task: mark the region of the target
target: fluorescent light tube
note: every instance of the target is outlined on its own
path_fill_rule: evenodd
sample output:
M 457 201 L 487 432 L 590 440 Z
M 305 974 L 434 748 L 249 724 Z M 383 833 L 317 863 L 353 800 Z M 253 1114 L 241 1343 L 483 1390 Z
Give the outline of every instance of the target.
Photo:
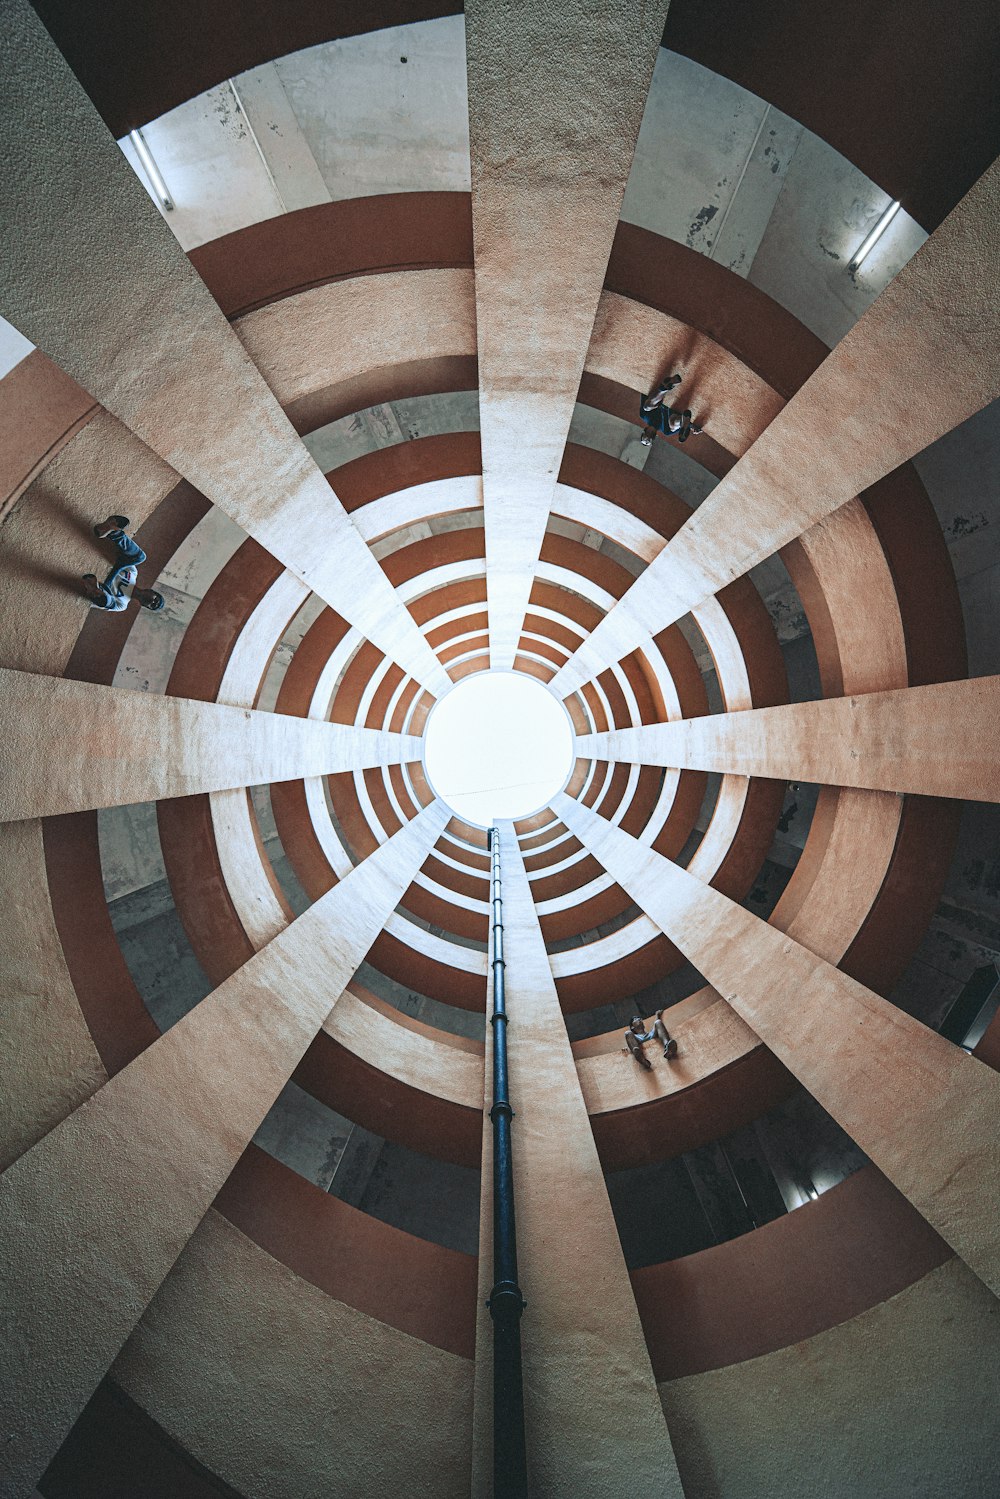
M 886 230 L 898 212 L 901 206 L 900 201 L 893 201 L 885 210 L 865 239 L 849 263 L 848 269 L 852 272 L 857 270 Z
M 139 129 L 135 129 L 130 132 L 130 139 L 155 195 L 165 211 L 172 211 L 175 206 L 162 176 Z

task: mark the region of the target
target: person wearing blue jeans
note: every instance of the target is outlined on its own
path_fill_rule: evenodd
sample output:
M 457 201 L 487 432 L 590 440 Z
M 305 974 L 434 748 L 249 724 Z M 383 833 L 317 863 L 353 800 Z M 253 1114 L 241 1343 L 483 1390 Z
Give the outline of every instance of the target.
M 651 1070 L 651 1063 L 644 1053 L 644 1044 L 651 1040 L 656 1040 L 663 1046 L 663 1058 L 672 1060 L 677 1056 L 678 1048 L 676 1039 L 671 1036 L 662 1019 L 663 1009 L 657 1011 L 649 1031 L 645 1031 L 644 1023 L 641 1016 L 634 1016 L 625 1034 L 626 1048 L 636 1062 L 646 1070 Z
M 677 436 L 679 442 L 684 442 L 692 433 L 699 434 L 702 430 L 701 426 L 693 422 L 691 409 L 682 411 L 668 406 L 664 398 L 673 388 L 681 383 L 682 375 L 670 375 L 652 391 L 640 398 L 640 414 L 646 425 L 640 440 L 644 446 L 651 446 L 657 432 Z
M 155 590 L 136 587 L 138 566 L 146 560 L 146 553 L 127 533 L 128 517 L 114 515 L 92 529 L 99 540 L 111 540 L 115 547 L 116 562 L 102 584 L 93 573 L 83 575 L 92 607 L 108 612 L 123 612 L 133 598 L 141 607 L 154 612 L 162 610 L 164 606 L 163 596 Z M 131 596 L 125 590 L 131 588 Z
M 127 517 L 119 515 L 112 515 L 104 522 L 93 527 L 94 534 L 98 539 L 111 541 L 116 549 L 116 564 L 105 580 L 105 587 L 113 587 L 117 579 L 130 568 L 135 569 L 146 560 L 147 554 L 127 532 L 127 528 L 130 523 Z

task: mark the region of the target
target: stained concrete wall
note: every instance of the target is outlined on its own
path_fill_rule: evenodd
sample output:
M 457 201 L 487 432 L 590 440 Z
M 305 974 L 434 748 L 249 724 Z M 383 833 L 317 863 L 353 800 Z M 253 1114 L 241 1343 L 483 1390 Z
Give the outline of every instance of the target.
M 164 216 L 185 250 L 259 221 L 312 204 L 394 191 L 469 190 L 469 146 L 464 17 L 450 16 L 330 42 L 278 58 L 192 98 L 144 127 L 144 136 L 167 182 L 176 207 Z M 846 331 L 927 236 L 903 210 L 858 274 L 849 275 L 846 264 L 888 202 L 887 194 L 833 147 L 745 88 L 689 59 L 660 47 L 621 216 L 698 250 L 776 297 L 831 345 Z M 127 137 L 120 146 L 146 189 L 150 186 Z
M 930 1499 L 990 1499 L 997 1494 L 997 1447 L 1000 1423 L 996 1392 L 1000 1378 L 1000 1307 L 979 1280 L 954 1258 L 884 1304 L 804 1342 L 753 1360 L 659 1386 L 686 1492 L 693 1499 Z

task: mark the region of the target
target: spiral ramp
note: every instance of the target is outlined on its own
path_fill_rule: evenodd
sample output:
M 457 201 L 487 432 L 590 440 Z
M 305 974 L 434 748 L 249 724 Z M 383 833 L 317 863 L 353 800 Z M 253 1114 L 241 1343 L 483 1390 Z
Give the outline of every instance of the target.
M 340 7 L 102 8 L 3 0 L 1 132 L 12 164 L 5 215 L 0 457 L 4 946 L 2 1493 L 7 1496 L 490 1495 L 488 1068 L 489 867 L 485 830 L 437 798 L 424 768 L 424 732 L 433 706 L 461 680 L 496 669 L 536 678 L 566 706 L 576 741 L 568 783 L 542 810 L 502 827 L 530 1492 L 550 1496 L 988 1495 L 996 1491 L 998 1021 L 964 1046 L 940 1033 L 952 1006 L 999 957 L 998 395 L 996 19 L 971 2 L 963 29 L 911 0 L 851 41 L 849 19 L 780 5 L 619 4 Z M 76 581 L 107 559 L 91 528 L 109 512 L 127 512 L 165 610 L 90 611 Z M 675 368 L 704 431 L 642 448 L 638 399 Z M 641 1070 L 622 1049 L 628 1018 L 661 1010 L 679 1051 Z M 173 198 L 158 206 L 128 134 L 140 126 Z M 893 199 L 904 206 L 861 268 L 847 263 Z

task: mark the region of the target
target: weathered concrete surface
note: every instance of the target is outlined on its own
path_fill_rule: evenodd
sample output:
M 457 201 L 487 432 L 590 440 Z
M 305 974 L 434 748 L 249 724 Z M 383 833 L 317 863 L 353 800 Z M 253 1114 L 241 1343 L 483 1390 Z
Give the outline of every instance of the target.
M 254 949 L 258 950 L 272 940 L 292 922 L 293 912 L 277 881 L 271 861 L 264 848 L 256 815 L 247 788 L 236 788 L 212 793 L 209 798 L 210 813 L 215 846 L 224 883 L 239 920 Z
M 6 1167 L 104 1083 L 106 1075 L 76 999 L 53 914 L 46 878 L 41 823 L 33 820 L 0 825 L 0 900 L 3 910 L 3 942 L 0 961 L 0 1166 Z
M 305 426 L 325 425 L 333 416 L 352 416 L 378 399 L 384 400 L 396 380 L 420 389 L 415 372 L 425 362 L 438 373 L 435 388 L 440 384 L 441 372 L 475 355 L 475 313 L 473 275 L 469 268 L 389 270 L 373 275 L 360 275 L 299 291 L 240 316 L 233 325 L 235 333 L 279 401 Z
M 530 1493 L 541 1499 L 615 1499 L 636 1494 L 682 1495 L 667 1428 L 656 1407 L 655 1382 L 527 878 L 512 824 L 500 823 L 507 1006 L 510 1015 L 509 1062 L 520 1285 L 529 1306 L 522 1321 L 525 1417 Z M 477 1335 L 476 1423 L 472 1493 L 479 1499 L 492 1495 L 492 1325 L 481 1304 L 492 1283 L 492 1125 L 484 1122 L 480 1281 L 482 1294 Z M 492 1058 L 487 1055 L 486 1108 L 492 1104 Z
M 1000 1294 L 1000 1150 L 996 1144 L 1000 1118 L 1000 1076 L 765 922 L 562 793 L 552 803 L 559 816 L 777 1056 L 988 1286 Z
M 678 1379 L 745 1362 L 803 1342 L 890 1299 L 954 1257 L 946 1243 L 870 1162 L 820 1193 L 816 1199 L 799 1203 L 803 1188 L 792 1185 L 795 1205 L 782 1215 L 722 1243 L 630 1272 L 657 1380 Z M 815 1156 L 807 1172 L 816 1181 Z M 685 1305 L 685 1317 L 676 1316 L 677 1305 Z M 774 1158 L 767 1152 L 768 1172 Z
M 1000 264 L 1000 162 L 990 168 L 809 379 L 556 677 L 551 685 L 565 696 L 725 584 L 739 577 L 1000 395 L 1000 308 L 986 288 L 996 281 Z M 978 269 L 974 281 L 964 271 L 972 264 Z
M 469 1360 L 431 1345 L 325 1293 L 266 1253 L 217 1212 L 211 1209 L 114 1364 L 113 1376 L 184 1448 L 249 1499 L 362 1499 L 406 1493 L 426 1499 L 466 1499 L 473 1367 Z
M 995 1394 L 1000 1373 L 1000 1317 L 995 1299 L 959 1260 L 951 1259 L 893 1298 L 836 1327 L 777 1352 L 660 1385 L 687 1494 L 703 1499 L 836 1499 L 939 1499 L 948 1495 L 987 1499 L 996 1492 L 996 1453 L 1000 1430 Z
M 27 0 L 3 0 L 0 34 L 0 131 L 20 170 L 8 178 L 0 251 L 4 270 L 3 313 L 83 387 L 341 613 L 434 691 L 443 691 L 447 681 L 438 663 L 219 309 L 151 202 Z
M 445 825 L 449 813 L 437 802 L 404 828 L 26 1154 L 0 1177 L 0 1206 L 6 1273 L 0 1297 L 8 1336 L 3 1350 L 0 1407 L 6 1432 L 0 1492 L 19 1493 L 37 1478 L 167 1273 Z
M 620 1033 L 611 1033 L 574 1045 L 580 1081 L 604 1160 L 623 1165 L 649 1151 L 661 1155 L 661 1132 L 669 1129 L 672 1145 L 679 1144 L 682 1130 L 693 1122 L 702 1139 L 714 1115 L 709 1100 L 713 1080 L 720 1082 L 718 1108 L 726 1120 L 735 1106 L 742 1106 L 742 1090 L 725 1070 L 760 1047 L 759 1037 L 720 995 L 708 987 L 671 1009 L 670 1029 L 679 1038 L 680 1056 L 669 1064 L 654 1060 L 651 1071 L 622 1066 Z M 893 794 L 843 790 L 821 793 L 821 808 L 813 818 L 813 839 L 770 919 L 772 925 L 830 964 L 839 964 L 875 907 L 896 851 L 899 831 L 899 800 Z M 636 1104 L 654 1104 L 658 1099 L 676 1106 L 670 1120 L 657 1108 L 636 1109 Z M 829 820 L 829 836 L 824 838 L 819 819 Z M 844 868 L 851 871 L 850 881 L 843 878 Z
M 475 0 L 465 10 L 470 126 L 470 145 L 491 661 L 495 669 L 512 667 L 560 466 L 669 0 L 642 0 L 638 2 L 573 0 L 554 9 Z
M 3 712 L 0 746 L 0 822 L 23 819 L 319 775 L 420 758 L 419 739 L 292 716 L 50 678 L 0 669 Z M 38 742 L 61 747 L 53 762 L 38 758 Z
M 92 527 L 127 495 L 133 530 L 141 531 L 162 501 L 179 484 L 176 473 L 109 413 L 100 410 L 67 444 L 62 445 L 3 519 L 3 588 L 0 592 L 0 665 L 14 669 L 62 676 L 81 640 L 100 636 L 115 641 L 107 650 L 120 649 L 120 633 L 136 628 L 137 607 L 116 616 L 89 610 L 79 576 L 86 571 L 103 577 L 111 564 L 111 548 L 94 537 Z M 6 438 L 6 416 L 0 427 L 0 447 Z M 159 626 L 165 622 L 162 614 L 147 617 Z M 147 568 L 143 583 L 151 583 Z
M 322 1028 L 327 1036 L 370 1067 L 413 1089 L 414 1093 L 454 1103 L 463 1108 L 480 1110 L 482 1098 L 483 1057 L 478 1045 L 451 1036 L 391 1009 L 386 1005 L 348 990 Z M 411 1107 L 420 1109 L 416 1098 Z
M 458 14 L 311 48 L 235 77 L 242 114 L 227 81 L 143 126 L 144 136 L 174 193 L 175 208 L 166 219 L 185 250 L 273 214 L 328 200 L 446 188 L 465 195 L 470 185 L 464 18 Z M 803 129 L 801 110 L 791 119 L 771 107 L 771 89 L 748 90 L 677 53 L 660 47 L 622 208 L 622 218 L 684 243 L 763 286 L 833 345 L 926 237 L 902 210 L 859 277 L 845 277 L 844 263 L 884 207 L 886 193 L 839 153 Z M 127 137 L 121 147 L 145 182 Z
M 4 415 L 3 437 L 0 441 L 0 515 L 4 515 L 57 452 L 96 414 L 98 407 L 91 397 L 36 349 L 5 376 L 0 391 L 0 402 Z
M 837 699 L 828 699 L 650 725 L 577 738 L 577 754 L 603 760 L 687 768 L 839 786 L 985 801 L 1000 801 L 1000 677 L 993 676 Z

